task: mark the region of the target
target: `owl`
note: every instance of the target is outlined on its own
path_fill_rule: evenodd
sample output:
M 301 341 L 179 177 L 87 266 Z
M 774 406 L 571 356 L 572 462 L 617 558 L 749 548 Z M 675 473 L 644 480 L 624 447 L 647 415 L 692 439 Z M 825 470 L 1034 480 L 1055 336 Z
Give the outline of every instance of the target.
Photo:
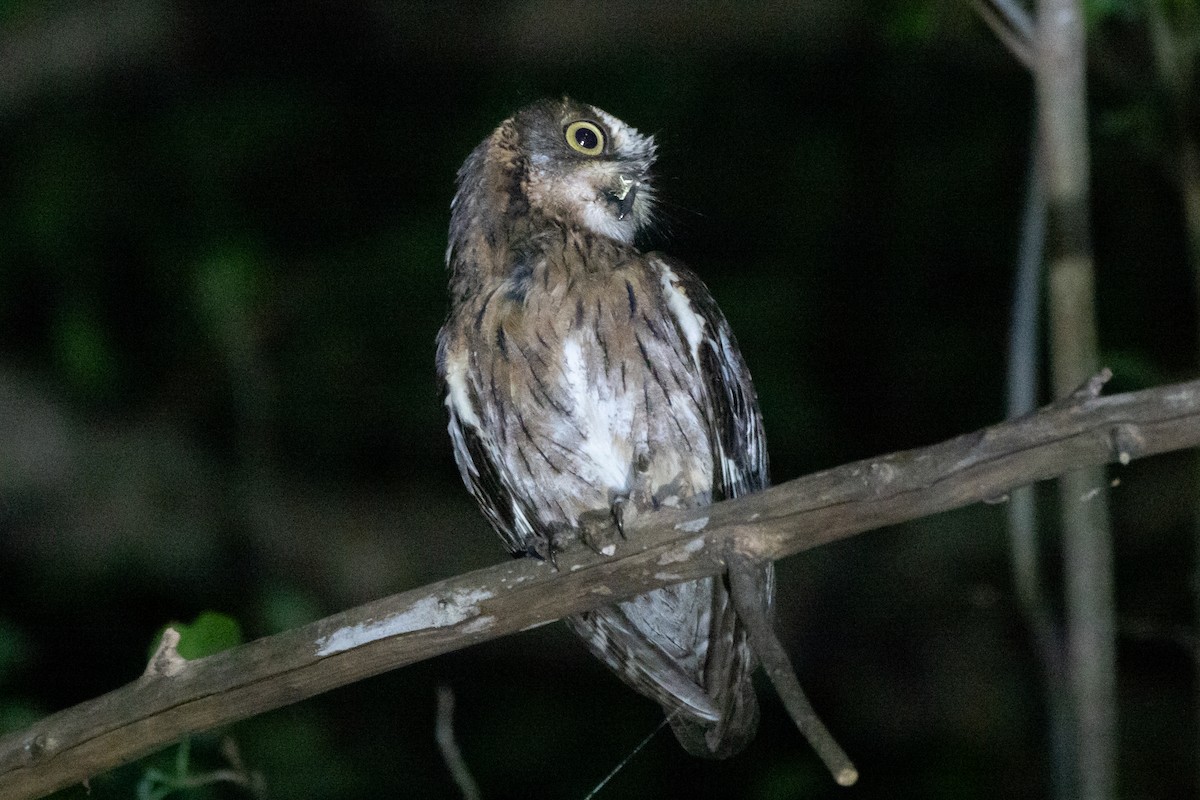
M 641 251 L 635 242 L 651 221 L 655 194 L 649 173 L 656 156 L 654 140 L 596 107 L 566 99 L 541 101 L 517 111 L 472 151 L 459 171 L 449 230 L 450 311 L 438 338 L 438 361 L 454 452 L 464 482 L 513 555 L 550 558 L 562 536 L 585 535 L 601 519 L 622 530 L 635 515 L 662 508 L 691 508 L 759 490 L 767 486 L 767 455 L 756 393 L 728 323 L 699 277 L 665 254 Z M 671 586 L 565 620 L 589 650 L 630 686 L 661 705 L 682 747 L 694 755 L 719 758 L 735 754 L 753 738 L 759 712 L 750 680 L 756 662 L 722 576 Z M 761 604 L 769 613 L 773 591 L 772 567 L 763 566 Z

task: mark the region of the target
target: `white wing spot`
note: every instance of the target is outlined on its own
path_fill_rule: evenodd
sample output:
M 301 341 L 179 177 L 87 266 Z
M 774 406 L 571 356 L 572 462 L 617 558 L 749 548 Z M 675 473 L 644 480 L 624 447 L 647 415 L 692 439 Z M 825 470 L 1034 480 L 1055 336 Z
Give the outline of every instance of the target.
M 446 364 L 446 381 L 448 388 L 445 404 L 458 418 L 462 423 L 471 425 L 477 430 L 482 430 L 482 424 L 474 408 L 469 399 L 466 374 L 467 365 L 465 358 L 458 356 L 448 356 Z
M 705 320 L 695 311 L 685 292 L 676 284 L 677 276 L 664 262 L 656 261 L 661 269 L 661 282 L 664 296 L 671 312 L 678 322 L 686 338 L 695 363 L 699 365 L 699 349 L 704 337 Z

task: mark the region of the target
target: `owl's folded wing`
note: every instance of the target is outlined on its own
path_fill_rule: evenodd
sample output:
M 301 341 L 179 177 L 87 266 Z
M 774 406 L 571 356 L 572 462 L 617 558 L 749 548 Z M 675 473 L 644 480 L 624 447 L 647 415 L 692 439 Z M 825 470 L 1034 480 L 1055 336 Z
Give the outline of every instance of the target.
M 667 306 L 692 348 L 700 374 L 705 383 L 708 405 L 708 420 L 714 461 L 713 502 L 765 489 L 769 482 L 768 459 L 762 420 L 753 383 L 730 326 L 705 286 L 697 276 L 677 261 L 658 253 L 647 256 L 660 269 Z
M 462 479 L 489 521 L 502 538 L 509 551 L 515 556 L 533 555 L 544 557 L 548 554 L 551 532 L 542 528 L 535 513 L 523 502 L 519 493 L 514 492 L 507 479 L 507 473 L 497 464 L 479 418 L 479 405 L 467 379 L 461 354 L 452 352 L 444 331 L 439 339 L 438 362 L 450 418 L 448 427 Z

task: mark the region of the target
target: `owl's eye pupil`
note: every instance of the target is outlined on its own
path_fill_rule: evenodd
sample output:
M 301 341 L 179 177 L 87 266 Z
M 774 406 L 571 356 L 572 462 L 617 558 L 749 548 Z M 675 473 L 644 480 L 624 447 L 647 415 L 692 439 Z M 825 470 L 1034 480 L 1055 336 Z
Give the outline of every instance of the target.
M 605 143 L 605 134 L 597 124 L 586 120 L 578 120 L 567 125 L 564 132 L 567 144 L 574 150 L 584 155 L 593 157 L 603 154 Z
M 574 131 L 575 142 L 585 150 L 592 150 L 596 148 L 599 143 L 597 134 L 592 129 L 580 127 Z

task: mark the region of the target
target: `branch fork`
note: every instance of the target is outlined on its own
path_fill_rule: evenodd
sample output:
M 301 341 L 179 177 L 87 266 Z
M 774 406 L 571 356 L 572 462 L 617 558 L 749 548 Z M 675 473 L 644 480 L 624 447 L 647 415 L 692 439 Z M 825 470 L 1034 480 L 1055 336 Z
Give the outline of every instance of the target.
M 719 574 L 731 563 L 779 558 L 853 535 L 1001 496 L 1014 488 L 1088 467 L 1200 445 L 1200 379 L 1132 393 L 1094 398 L 1068 408 L 1055 404 L 1033 414 L 927 447 L 848 464 L 704 508 L 656 513 L 638 521 L 635 535 L 611 557 L 598 556 L 583 546 L 562 551 L 558 572 L 530 559 L 506 562 L 369 603 L 310 624 L 180 665 L 167 636 L 147 675 L 105 695 L 46 717 L 26 730 L 0 737 L 0 797 L 11 800 L 36 798 L 142 756 L 199 731 L 210 730 L 383 672 L 677 583 Z M 882 462 L 894 470 L 885 487 L 864 485 L 863 475 Z M 850 780 L 849 765 L 833 754 L 834 777 Z M 766 665 L 774 649 L 758 634 L 756 650 Z M 730 579 L 740 581 L 736 566 Z

